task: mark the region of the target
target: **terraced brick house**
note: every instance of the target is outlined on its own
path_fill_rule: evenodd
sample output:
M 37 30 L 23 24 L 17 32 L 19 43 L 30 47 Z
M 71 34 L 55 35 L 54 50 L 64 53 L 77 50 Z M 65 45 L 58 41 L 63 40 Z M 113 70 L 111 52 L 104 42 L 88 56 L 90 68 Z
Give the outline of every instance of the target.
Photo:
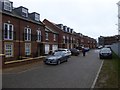
M 32 60 L 37 57 L 37 58 L 41 56 L 49 54 L 51 52 L 53 52 L 59 48 L 69 48 L 67 49 L 76 48 L 82 46 L 94 48 L 96 44 L 96 40 L 93 39 L 87 36 L 85 36 L 79 33 L 77 33 L 71 28 L 65 25 L 61 24 L 56 24 L 46 19 L 44 19 L 42 23 L 40 20 L 40 14 L 36 12 L 29 13 L 29 9 L 25 7 L 21 6 L 16 8 L 13 7 L 13 2 L 12 2 L 8 0 L 3 0 L 1 1 L 0 2 L 0 37 L 0 59 L 2 56 L 2 64 L 4 65 L 6 62 L 17 61 L 25 59 L 29 59 L 33 58 Z
M 2 49 L 3 63 L 9 61 L 21 59 L 26 57 L 28 58 L 33 57 L 37 57 L 43 54 L 44 52 L 43 46 L 44 47 L 43 43 L 44 37 L 43 39 L 45 32 L 45 28 L 44 24 L 40 21 L 40 14 L 35 12 L 31 13 L 29 13 L 27 8 L 22 6 L 15 8 L 13 6 L 13 2 L 6 0 L 2 2 L 0 2 L 2 6 L 0 14 L 1 12 L 2 16 L 2 23 L 1 21 L 2 27 Z
M 43 22 L 46 26 L 55 31 L 58 32 L 59 36 L 58 34 L 58 41 L 59 45 L 58 43 L 58 48 L 66 48 L 70 49 L 71 48 L 75 48 L 76 42 L 77 41 L 76 38 L 75 32 L 72 31 L 74 30 L 62 24 L 56 24 L 52 22 L 48 21 L 50 20 L 44 19 Z
M 50 27 L 45 26 L 45 46 L 44 50 L 45 48 L 45 53 L 46 55 L 50 53 L 51 52 L 53 52 L 58 49 L 58 32 L 54 31 L 55 30 L 48 28 Z
M 43 22 L 45 25 L 51 29 L 54 29 L 54 31 L 58 32 L 59 36 L 58 34 L 58 41 L 59 45 L 58 43 L 58 48 L 66 48 L 71 49 L 72 48 L 76 48 L 80 46 L 82 46 L 92 48 L 96 48 L 96 44 L 97 44 L 96 40 L 87 36 L 80 34 L 82 33 L 76 33 L 74 30 L 69 27 L 62 24 L 56 24 L 46 19 L 44 19 Z

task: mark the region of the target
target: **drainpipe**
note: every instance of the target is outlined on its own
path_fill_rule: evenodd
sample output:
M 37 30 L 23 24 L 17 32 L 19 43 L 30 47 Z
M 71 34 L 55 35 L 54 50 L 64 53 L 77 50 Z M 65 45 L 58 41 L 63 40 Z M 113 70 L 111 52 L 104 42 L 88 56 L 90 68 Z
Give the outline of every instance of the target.
M 19 53 L 19 60 L 21 59 L 20 55 L 21 57 L 20 51 L 21 53 L 20 46 L 20 33 L 21 35 L 20 30 L 20 19 L 19 22 L 19 43 L 18 47 Z

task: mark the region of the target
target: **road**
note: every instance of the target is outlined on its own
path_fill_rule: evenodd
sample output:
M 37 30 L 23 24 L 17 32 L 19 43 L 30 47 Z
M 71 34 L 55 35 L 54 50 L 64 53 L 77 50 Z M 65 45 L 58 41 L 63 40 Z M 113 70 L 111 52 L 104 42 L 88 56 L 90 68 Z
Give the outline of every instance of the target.
M 99 60 L 98 54 L 98 50 L 92 50 L 88 52 L 84 58 L 81 53 L 79 56 L 71 56 L 71 58 L 69 58 L 69 61 L 61 64 L 59 65 L 46 65 L 42 63 L 44 62 L 39 62 L 39 63 L 26 66 L 24 66 L 17 68 L 13 68 L 6 70 L 3 71 L 3 88 L 90 88 L 92 85 L 96 77 L 96 75 L 99 69 L 102 62 L 103 61 Z

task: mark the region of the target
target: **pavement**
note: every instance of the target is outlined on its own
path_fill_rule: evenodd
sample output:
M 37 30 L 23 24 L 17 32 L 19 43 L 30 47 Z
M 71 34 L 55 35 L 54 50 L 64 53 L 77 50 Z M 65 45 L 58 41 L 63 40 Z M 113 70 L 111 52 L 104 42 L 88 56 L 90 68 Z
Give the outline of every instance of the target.
M 100 67 L 102 63 L 103 62 L 99 59 L 98 54 L 99 51 L 97 50 L 92 50 L 88 52 L 87 52 L 85 57 L 81 56 L 83 55 L 81 54 L 78 56 L 72 56 L 70 57 L 68 62 L 65 62 L 59 65 L 45 65 L 42 61 L 40 62 L 35 63 L 21 66 L 14 68 L 10 68 L 3 70 L 2 79 L 3 79 L 2 82 L 3 88 L 90 88 L 93 84 Z

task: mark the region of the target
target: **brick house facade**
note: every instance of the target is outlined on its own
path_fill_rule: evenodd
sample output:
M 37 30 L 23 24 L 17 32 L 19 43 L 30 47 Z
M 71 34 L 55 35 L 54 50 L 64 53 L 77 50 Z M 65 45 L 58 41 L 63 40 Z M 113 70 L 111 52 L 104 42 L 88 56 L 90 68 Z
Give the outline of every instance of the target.
M 51 29 L 46 26 L 45 27 L 45 45 L 44 50 L 45 48 L 45 54 L 50 54 L 48 53 L 53 52 L 58 49 L 58 33 Z
M 87 36 L 83 35 L 82 35 L 79 33 L 77 33 L 68 27 L 63 25 L 64 24 L 56 24 L 52 22 L 48 21 L 50 20 L 44 19 L 43 22 L 45 25 L 46 26 L 55 31 L 59 33 L 58 38 L 59 48 L 66 48 L 71 49 L 72 48 L 76 48 L 80 46 L 82 46 L 92 48 L 96 48 L 96 44 L 97 44 L 96 40 Z
M 67 27 L 68 26 L 63 26 L 63 24 L 56 24 L 51 22 L 46 19 L 44 19 L 43 22 L 46 26 L 59 33 L 58 38 L 59 43 L 58 41 L 59 45 L 57 46 L 60 48 L 66 48 L 71 49 L 72 48 L 76 48 L 76 43 L 80 44 L 79 43 L 79 39 L 81 39 L 72 31 L 74 30 Z
M 5 2 L 0 1 L 0 5 L 2 6 L 0 9 L 0 15 L 2 15 L 2 19 L 0 22 L 1 27 L 0 32 L 2 33 L 0 33 L 2 37 L 0 39 L 1 39 L 0 43 L 1 41 L 0 47 L 2 47 L 0 54 L 0 59 L 2 55 L 3 66 L 5 62 L 6 62 L 23 59 L 28 58 L 32 58 L 41 56 L 49 54 L 51 51 L 53 52 L 59 48 L 66 48 L 70 49 L 72 48 L 76 48 L 80 46 L 90 47 L 91 48 L 95 48 L 96 41 L 93 39 L 75 32 L 74 30 L 69 27 L 62 24 L 56 24 L 51 22 L 46 19 L 45 18 L 43 22 L 40 21 L 40 14 L 35 12 L 29 13 L 29 10 L 25 7 L 21 6 L 16 8 L 13 7 L 13 2 L 9 1 L 3 1 Z M 93 43 L 88 43 L 88 41 L 91 42 Z
M 8 61 L 21 59 L 25 57 L 36 57 L 42 55 L 44 52 L 44 48 L 43 50 L 44 44 L 43 46 L 45 31 L 45 27 L 39 19 L 40 15 L 37 13 L 36 12 L 32 13 L 28 13 L 28 9 L 24 7 L 20 6 L 22 7 L 14 8 L 13 10 L 12 2 L 8 1 L 4 1 L 6 2 L 1 2 L 3 7 L 2 8 L 2 41 L 2 54 L 4 54 L 3 62 L 4 60 L 4 62 Z M 5 5 L 8 4 L 9 4 L 9 8 Z

